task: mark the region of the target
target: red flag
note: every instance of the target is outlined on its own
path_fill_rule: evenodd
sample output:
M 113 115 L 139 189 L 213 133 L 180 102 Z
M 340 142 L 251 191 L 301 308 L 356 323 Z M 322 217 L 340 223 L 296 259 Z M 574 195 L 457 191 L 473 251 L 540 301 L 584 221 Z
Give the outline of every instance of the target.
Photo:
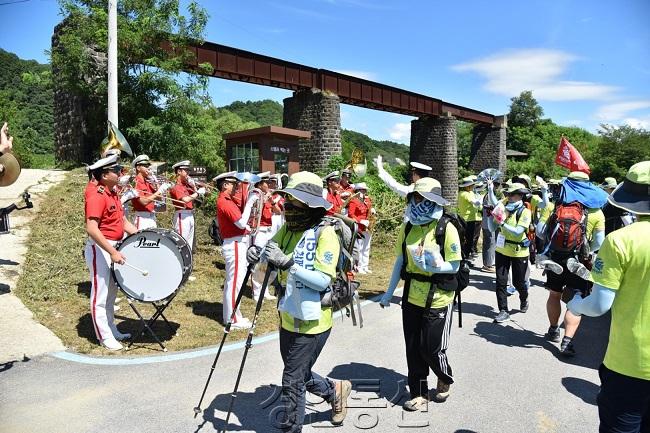
M 556 154 L 555 163 L 572 171 L 579 171 L 590 175 L 590 168 L 576 148 L 564 137 L 562 137 Z

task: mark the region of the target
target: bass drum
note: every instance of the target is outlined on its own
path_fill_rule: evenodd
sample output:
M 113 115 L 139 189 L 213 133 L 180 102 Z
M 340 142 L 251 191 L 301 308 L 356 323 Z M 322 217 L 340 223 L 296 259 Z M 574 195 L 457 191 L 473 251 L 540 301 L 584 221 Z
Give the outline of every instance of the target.
M 125 257 L 127 262 L 130 266 L 112 263 L 112 272 L 117 285 L 130 298 L 143 302 L 153 302 L 165 300 L 175 294 L 187 280 L 192 271 L 193 263 L 191 249 L 183 237 L 171 230 L 156 228 L 139 231 L 129 236 L 122 241 L 117 248 Z

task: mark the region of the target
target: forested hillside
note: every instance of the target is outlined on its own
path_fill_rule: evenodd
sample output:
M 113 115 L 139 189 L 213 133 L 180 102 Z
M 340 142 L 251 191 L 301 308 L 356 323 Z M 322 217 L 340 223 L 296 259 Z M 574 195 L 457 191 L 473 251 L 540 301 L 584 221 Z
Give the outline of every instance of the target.
M 27 163 L 31 162 L 33 154 L 38 155 L 51 154 L 53 150 L 53 98 L 51 84 L 51 72 L 50 65 L 44 65 L 32 60 L 23 60 L 14 54 L 0 48 L 0 63 L 2 67 L 0 74 L 0 120 L 10 122 L 10 132 L 14 137 L 15 153 L 22 161 Z

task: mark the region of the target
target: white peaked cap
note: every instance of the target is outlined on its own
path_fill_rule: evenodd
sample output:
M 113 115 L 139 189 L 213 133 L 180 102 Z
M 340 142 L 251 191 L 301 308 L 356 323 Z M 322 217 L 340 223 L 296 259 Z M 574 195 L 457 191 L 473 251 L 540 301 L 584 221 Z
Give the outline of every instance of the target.
M 117 164 L 119 157 L 115 154 L 102 158 L 98 160 L 94 163 L 87 167 L 89 171 L 93 171 L 102 168 L 109 168 Z

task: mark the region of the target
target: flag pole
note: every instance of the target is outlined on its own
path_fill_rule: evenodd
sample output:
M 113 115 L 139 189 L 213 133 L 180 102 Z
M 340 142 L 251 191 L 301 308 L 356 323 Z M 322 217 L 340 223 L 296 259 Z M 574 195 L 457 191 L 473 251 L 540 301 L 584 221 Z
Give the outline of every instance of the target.
M 118 95 L 117 72 L 117 0 L 109 0 L 108 3 L 108 75 L 108 121 L 112 123 L 117 129 L 118 125 Z

